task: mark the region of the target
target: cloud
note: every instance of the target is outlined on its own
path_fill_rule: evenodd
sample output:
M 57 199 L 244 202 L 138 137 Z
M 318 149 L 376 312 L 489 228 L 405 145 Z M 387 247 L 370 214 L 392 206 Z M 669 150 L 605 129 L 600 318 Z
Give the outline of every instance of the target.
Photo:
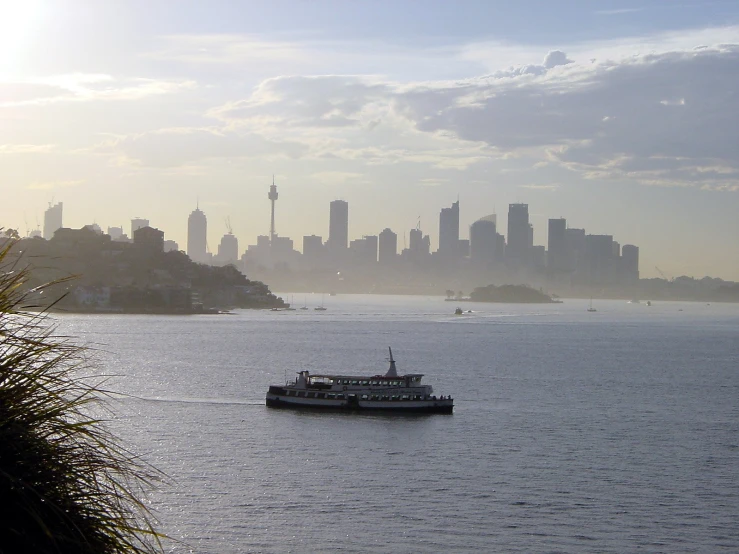
M 344 75 L 279 77 L 265 80 L 248 97 L 213 108 L 207 113 L 224 125 L 266 137 L 290 136 L 308 146 L 303 155 L 360 161 L 367 164 L 410 162 L 449 168 L 465 168 L 471 164 L 525 154 L 537 163 L 549 162 L 593 179 L 629 179 L 646 184 L 729 188 L 739 181 L 739 152 L 735 147 L 739 108 L 734 90 L 739 90 L 739 45 L 724 45 L 629 56 L 603 60 L 573 60 L 561 50 L 549 50 L 541 64 L 521 66 L 475 78 L 451 81 L 397 83 L 376 77 Z
M 36 182 L 29 184 L 26 188 L 30 190 L 55 190 L 61 188 L 67 188 L 79 186 L 86 182 L 83 180 L 68 180 L 66 181 L 56 181 L 40 182 Z
M 538 185 L 531 184 L 527 185 L 521 185 L 518 187 L 533 190 L 549 191 L 552 192 L 558 190 L 560 187 L 560 185 L 556 184 Z
M 0 145 L 0 155 L 5 154 L 21 154 L 44 153 L 50 152 L 54 150 L 55 146 L 50 144 L 37 145 L 31 144 L 7 144 L 3 145 Z
M 15 82 L 10 81 L 0 82 L 0 108 L 8 108 L 66 102 L 128 100 L 136 100 L 151 96 L 170 94 L 194 88 L 197 84 L 192 80 L 178 81 L 143 78 L 124 78 L 103 74 L 95 74 L 75 73 Z
M 98 145 L 94 150 L 97 152 L 117 155 L 120 162 L 135 165 L 165 168 L 192 164 L 198 161 L 217 158 L 294 157 L 301 155 L 305 149 L 304 145 L 291 141 L 273 141 L 254 134 L 240 134 L 217 128 L 168 128 L 155 131 L 112 138 Z

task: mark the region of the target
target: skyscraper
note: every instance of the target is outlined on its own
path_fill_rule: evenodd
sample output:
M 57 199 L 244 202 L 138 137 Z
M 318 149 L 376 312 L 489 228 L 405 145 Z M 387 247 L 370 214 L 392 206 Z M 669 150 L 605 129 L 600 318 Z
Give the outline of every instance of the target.
M 55 231 L 63 226 L 62 221 L 62 215 L 63 203 L 60 202 L 55 205 L 49 204 L 49 208 L 45 211 L 44 218 L 44 225 L 43 238 L 47 240 L 53 238 Z
M 439 254 L 446 257 L 456 257 L 459 253 L 459 200 L 449 208 L 442 208 L 440 212 L 439 223 Z
M 397 234 L 388 228 L 385 228 L 379 235 L 379 263 L 382 265 L 392 264 L 395 260 L 397 255 Z
M 133 218 L 131 221 L 131 237 L 133 238 L 135 234 L 135 231 L 141 228 L 149 226 L 149 220 L 142 218 Z
M 229 264 L 233 264 L 235 265 L 239 258 L 238 255 L 238 238 L 230 232 L 223 236 L 219 245 L 217 254 L 218 262 L 223 265 Z
M 639 247 L 627 244 L 621 248 L 621 259 L 625 274 L 625 277 L 630 281 L 637 281 L 639 278 Z
M 508 214 L 508 232 L 506 252 L 507 258 L 513 263 L 518 265 L 526 263 L 528 250 L 532 240 L 532 230 L 529 223 L 528 204 L 510 204 Z
M 330 203 L 330 211 L 329 234 L 327 243 L 329 250 L 334 252 L 345 251 L 348 245 L 348 202 L 341 200 L 335 200 Z
M 470 260 L 475 266 L 488 268 L 491 267 L 496 257 L 497 236 L 496 225 L 493 221 L 482 219 L 473 223 L 470 227 Z
M 198 207 L 188 216 L 188 230 L 187 253 L 191 260 L 198 263 L 207 263 L 207 219 L 204 213 Z
M 549 219 L 548 224 L 548 243 L 547 266 L 551 273 L 561 272 L 567 270 L 567 252 L 565 235 L 566 227 L 566 219 L 561 218 L 557 219 Z

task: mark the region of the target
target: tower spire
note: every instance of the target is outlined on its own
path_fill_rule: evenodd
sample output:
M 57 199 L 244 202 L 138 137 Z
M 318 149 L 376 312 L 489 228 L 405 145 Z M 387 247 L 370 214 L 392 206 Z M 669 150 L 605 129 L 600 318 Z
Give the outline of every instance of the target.
M 269 191 L 268 197 L 271 202 L 271 214 L 270 237 L 270 248 L 273 245 L 275 236 L 275 203 L 278 198 L 277 188 L 274 182 L 274 173 L 273 175 L 272 184 Z

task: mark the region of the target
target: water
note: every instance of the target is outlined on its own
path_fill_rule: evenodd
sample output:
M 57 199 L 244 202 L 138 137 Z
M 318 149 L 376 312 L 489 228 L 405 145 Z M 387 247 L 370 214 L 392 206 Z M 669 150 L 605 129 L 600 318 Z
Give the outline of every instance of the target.
M 99 363 L 105 372 L 117 374 L 110 387 L 137 396 L 116 402 L 115 430 L 137 451 L 169 475 L 173 480 L 150 498 L 165 533 L 181 542 L 167 542 L 167 551 L 223 554 L 241 552 L 656 552 L 737 551 L 739 541 L 739 306 L 660 302 L 651 307 L 615 301 L 596 301 L 597 313 L 586 313 L 587 300 L 540 306 L 461 304 L 474 314 L 454 317 L 455 304 L 436 298 L 364 296 L 325 297 L 326 312 L 244 311 L 232 316 L 61 316 L 60 329 L 97 345 Z M 388 345 L 392 346 L 400 372 L 423 372 L 436 393 L 455 397 L 455 415 L 411 416 L 320 414 L 266 409 L 265 389 L 304 368 L 316 372 L 385 372 Z M 320 297 L 309 297 L 308 307 L 320 304 Z

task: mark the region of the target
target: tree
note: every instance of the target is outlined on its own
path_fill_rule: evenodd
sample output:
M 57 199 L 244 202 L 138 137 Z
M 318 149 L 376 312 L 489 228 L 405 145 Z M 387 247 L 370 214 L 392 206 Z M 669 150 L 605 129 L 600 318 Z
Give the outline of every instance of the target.
M 105 408 L 103 401 L 108 394 L 99 378 L 85 377 L 83 372 L 90 369 L 85 360 L 85 349 L 54 335 L 54 327 L 41 301 L 45 287 L 26 289 L 30 272 L 10 260 L 12 241 L 8 241 L 0 250 L 0 496 L 3 514 L 0 520 L 0 552 L 73 553 L 97 554 L 162 552 L 161 535 L 155 531 L 151 515 L 139 496 L 162 478 L 162 474 L 139 460 L 114 437 L 94 414 Z

